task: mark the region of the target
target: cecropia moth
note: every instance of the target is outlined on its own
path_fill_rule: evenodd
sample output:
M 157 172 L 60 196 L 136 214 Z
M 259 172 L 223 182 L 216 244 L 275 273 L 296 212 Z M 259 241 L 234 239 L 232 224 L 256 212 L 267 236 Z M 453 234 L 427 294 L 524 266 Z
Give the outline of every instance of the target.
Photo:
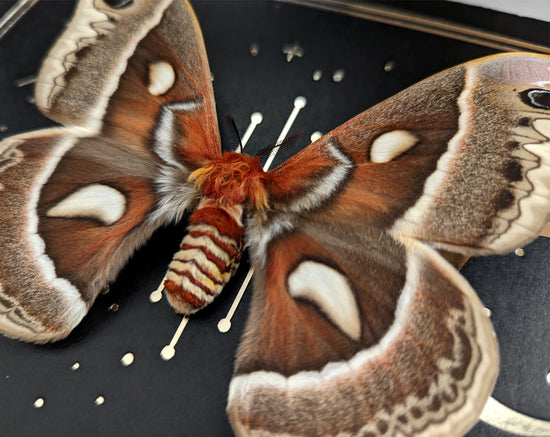
M 497 374 L 498 354 L 494 331 L 475 292 L 438 250 L 452 251 L 466 256 L 508 252 L 531 241 L 545 224 L 550 208 L 550 56 L 520 53 L 488 57 L 457 66 L 418 83 L 338 127 L 272 171 L 264 172 L 257 157 L 221 151 L 209 65 L 198 24 L 188 3 L 170 0 L 121 2 L 81 0 L 70 24 L 45 60 L 36 85 L 36 102 L 45 115 L 65 126 L 9 137 L 0 144 L 0 327 L 6 336 L 39 343 L 63 339 L 80 322 L 103 287 L 113 280 L 130 255 L 159 227 L 191 213 L 188 233 L 170 265 L 164 289 L 175 310 L 188 315 L 212 301 L 235 270 L 246 242 L 256 274 L 249 319 L 237 356 L 227 410 L 236 435 L 266 436 L 357 435 L 364 436 L 433 435 L 462 436 L 475 422 L 491 392 Z

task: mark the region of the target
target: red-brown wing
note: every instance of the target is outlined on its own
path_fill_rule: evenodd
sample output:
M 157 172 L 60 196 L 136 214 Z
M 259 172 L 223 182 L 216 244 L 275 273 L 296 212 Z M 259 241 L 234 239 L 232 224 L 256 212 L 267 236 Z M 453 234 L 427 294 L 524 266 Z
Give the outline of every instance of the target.
M 31 341 L 42 342 L 63 338 L 82 319 L 102 288 L 114 278 L 133 251 L 161 225 L 180 218 L 197 200 L 196 190 L 187 180 L 188 176 L 203 160 L 221 154 L 208 64 L 199 27 L 187 2 L 152 2 L 136 0 L 120 10 L 81 1 L 69 26 L 44 63 L 37 86 L 37 102 L 49 117 L 72 127 L 46 130 L 11 137 L 0 143 L 0 229 L 0 330 L 9 336 Z
M 205 158 L 218 156 L 221 152 L 210 71 L 200 28 L 192 10 L 185 0 L 160 0 L 155 2 L 136 0 L 119 8 L 82 1 L 78 5 L 75 15 L 44 61 L 36 87 L 37 106 L 49 117 L 65 125 L 75 125 L 101 133 L 113 141 L 141 152 L 154 149 L 155 153 L 167 161 L 190 162 L 193 166 Z
M 466 432 L 475 422 L 492 390 L 498 369 L 498 353 L 493 329 L 475 293 L 460 274 L 432 249 L 422 243 L 412 241 L 406 245 L 399 244 L 384 231 L 373 229 L 367 233 L 350 229 L 347 233 L 333 232 L 327 225 L 305 220 L 296 222 L 293 230 L 284 231 L 268 245 L 266 262 L 255 265 L 255 289 L 249 319 L 239 352 L 229 395 L 228 413 L 236 435 L 328 435 L 387 435 L 458 436 Z
M 409 237 L 425 241 L 437 247 L 472 255 L 483 253 L 503 253 L 521 246 L 537 236 L 550 211 L 548 167 L 550 160 L 550 92 L 549 81 L 550 56 L 530 54 L 507 54 L 473 61 L 432 76 L 361 114 L 326 135 L 272 172 L 277 182 L 272 193 L 274 209 L 307 215 L 311 211 L 333 226 L 352 226 L 358 228 L 375 225 L 389 229 L 397 239 Z
M 535 238 L 550 212 L 548 167 L 550 139 L 550 59 L 547 55 L 511 54 L 482 59 L 450 69 L 411 87 L 340 126 L 273 171 L 269 210 L 256 215 L 248 222 L 247 240 L 257 277 L 250 317 L 239 353 L 227 407 L 235 430 L 240 435 L 462 435 L 475 421 L 491 391 L 498 367 L 497 349 L 492 328 L 475 293 L 453 267 L 426 244 L 471 255 L 510 250 Z

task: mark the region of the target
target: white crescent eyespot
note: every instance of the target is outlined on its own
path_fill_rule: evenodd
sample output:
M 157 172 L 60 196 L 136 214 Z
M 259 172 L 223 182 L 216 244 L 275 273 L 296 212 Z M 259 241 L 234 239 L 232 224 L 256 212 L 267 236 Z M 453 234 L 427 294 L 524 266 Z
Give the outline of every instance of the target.
M 327 265 L 312 261 L 304 261 L 288 276 L 288 289 L 292 298 L 303 298 L 317 305 L 322 312 L 340 329 L 347 335 L 355 340 L 359 340 L 361 333 L 361 327 L 359 311 L 355 297 L 346 278 L 340 273 Z
M 371 161 L 377 163 L 383 163 L 391 161 L 414 146 L 419 140 L 416 136 L 409 132 L 404 130 L 394 130 L 383 134 L 376 138 L 372 144 L 371 148 L 370 157 Z
M 126 206 L 126 201 L 125 197 L 121 192 L 110 186 L 99 184 L 92 184 L 82 188 L 67 196 L 47 212 L 48 217 L 72 218 L 83 217 L 95 219 L 102 222 L 106 225 L 110 225 L 116 222 L 123 216 Z

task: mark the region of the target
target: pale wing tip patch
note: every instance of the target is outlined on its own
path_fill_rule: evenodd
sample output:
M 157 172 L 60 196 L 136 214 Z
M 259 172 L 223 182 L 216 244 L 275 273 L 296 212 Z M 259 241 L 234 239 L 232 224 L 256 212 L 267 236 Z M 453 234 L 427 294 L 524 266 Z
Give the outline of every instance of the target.
M 53 294 L 57 293 L 57 299 L 52 298 L 52 305 L 56 305 L 56 320 L 50 320 L 52 326 L 47 326 L 28 312 L 13 298 L 4 293 L 0 284 L 0 333 L 3 333 L 7 337 L 29 342 L 38 343 L 45 343 L 60 340 L 66 337 L 82 319 L 85 315 L 87 311 L 87 306 L 80 297 L 72 296 L 55 289 L 48 291 Z
M 514 193 L 514 203 L 506 210 L 499 212 L 506 219 L 504 231 L 499 231 L 498 221 L 499 217 L 495 217 L 493 228 L 497 232 L 488 236 L 485 242 L 488 247 L 498 253 L 506 253 L 529 242 L 538 235 L 545 225 L 550 212 L 550 176 L 548 170 L 550 166 L 550 118 L 538 118 L 533 120 L 533 129 L 546 140 L 527 143 L 523 145 L 523 149 L 538 158 L 538 165 L 527 170 L 523 181 L 527 187 L 526 196 L 522 192 Z M 511 218 L 505 217 L 507 213 Z
M 56 205 L 48 210 L 47 217 L 68 218 L 89 218 L 98 220 L 107 225 L 111 225 L 121 219 L 124 214 L 126 207 L 126 201 L 125 197 L 121 192 L 110 186 L 99 184 L 91 184 L 80 189 L 67 196 Z

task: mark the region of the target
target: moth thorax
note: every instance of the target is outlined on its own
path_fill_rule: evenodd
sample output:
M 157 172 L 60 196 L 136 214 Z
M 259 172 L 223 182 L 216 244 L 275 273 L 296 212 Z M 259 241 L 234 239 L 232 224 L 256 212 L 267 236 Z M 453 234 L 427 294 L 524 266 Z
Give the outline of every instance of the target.
M 245 204 L 257 209 L 265 209 L 268 205 L 268 198 L 266 188 L 266 183 L 269 176 L 261 168 L 258 157 L 252 157 L 238 153 L 231 152 L 225 153 L 215 160 L 209 161 L 202 167 L 196 170 L 189 176 L 189 180 L 195 184 L 203 193 L 207 197 L 218 200 L 223 205 Z
M 220 206 L 218 202 L 211 199 L 204 199 L 189 218 L 188 232 L 182 241 L 180 249 L 174 256 L 169 268 L 164 285 L 169 302 L 177 312 L 184 314 L 191 314 L 209 304 L 219 294 L 236 270 L 240 261 L 243 245 L 244 228 L 241 222 L 242 210 L 241 204 L 230 207 Z

